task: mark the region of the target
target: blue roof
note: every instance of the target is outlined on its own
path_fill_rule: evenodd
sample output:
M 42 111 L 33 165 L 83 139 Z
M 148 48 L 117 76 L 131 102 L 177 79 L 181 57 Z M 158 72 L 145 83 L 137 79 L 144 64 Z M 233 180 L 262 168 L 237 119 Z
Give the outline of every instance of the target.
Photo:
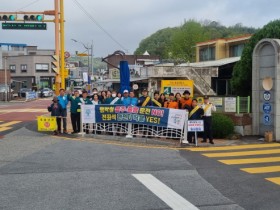
M 5 46 L 18 47 L 26 47 L 27 45 L 28 44 L 24 44 L 12 43 L 0 43 L 0 46 Z

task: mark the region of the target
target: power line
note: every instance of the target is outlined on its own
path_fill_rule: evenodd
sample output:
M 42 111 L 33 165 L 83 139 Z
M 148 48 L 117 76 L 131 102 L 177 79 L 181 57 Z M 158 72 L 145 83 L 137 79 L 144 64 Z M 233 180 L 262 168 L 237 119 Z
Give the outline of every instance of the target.
M 22 7 L 15 11 L 19 11 L 28 7 L 38 2 L 39 1 L 41 0 L 36 0 L 32 2 L 23 7 Z
M 91 21 L 95 23 L 104 33 L 120 47 L 127 52 L 128 50 L 119 42 L 108 32 L 93 18 L 91 14 L 87 12 L 85 8 L 76 0 L 72 0 L 83 12 L 85 15 L 89 17 Z

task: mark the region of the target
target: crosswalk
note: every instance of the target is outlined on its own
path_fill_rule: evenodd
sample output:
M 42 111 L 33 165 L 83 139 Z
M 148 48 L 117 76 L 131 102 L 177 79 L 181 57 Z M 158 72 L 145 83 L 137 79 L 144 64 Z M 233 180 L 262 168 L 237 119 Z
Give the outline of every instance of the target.
M 33 113 L 46 113 L 48 112 L 47 108 L 43 109 L 33 108 L 31 109 L 2 109 L 1 108 L 0 113 L 17 113 L 21 112 L 26 113 L 26 112 Z
M 11 127 L 11 126 L 19 123 L 23 121 L 10 121 L 8 122 L 0 121 L 0 132 L 6 131 L 11 129 L 14 127 Z
M 198 152 L 202 155 L 209 158 L 214 158 L 221 163 L 228 165 L 237 165 L 241 171 L 252 174 L 264 174 L 266 180 L 267 180 L 280 186 L 280 177 L 273 175 L 280 172 L 280 143 L 271 143 L 269 144 L 258 144 L 244 145 L 230 146 L 202 148 L 189 148 L 187 149 L 194 152 Z M 243 166 L 246 165 L 246 167 Z

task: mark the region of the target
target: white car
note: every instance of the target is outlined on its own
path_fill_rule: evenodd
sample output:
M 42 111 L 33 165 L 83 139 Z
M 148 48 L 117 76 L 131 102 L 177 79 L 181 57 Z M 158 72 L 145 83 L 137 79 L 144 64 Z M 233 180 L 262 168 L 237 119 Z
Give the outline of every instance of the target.
M 53 91 L 49 88 L 43 88 L 41 91 L 41 96 L 44 97 L 49 97 L 53 96 Z

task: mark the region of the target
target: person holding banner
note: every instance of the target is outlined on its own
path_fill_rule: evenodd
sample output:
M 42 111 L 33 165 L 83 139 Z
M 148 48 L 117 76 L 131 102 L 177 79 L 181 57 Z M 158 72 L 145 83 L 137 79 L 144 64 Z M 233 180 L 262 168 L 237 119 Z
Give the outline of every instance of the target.
M 124 90 L 123 93 L 123 97 L 121 99 L 123 105 L 128 106 L 132 103 L 130 102 L 131 100 L 129 96 L 129 91 L 128 90 Z
M 73 130 L 72 134 L 79 133 L 80 131 L 80 113 L 79 104 L 80 102 L 79 91 L 77 90 L 74 91 L 74 96 L 71 96 L 69 93 L 67 96 L 68 101 L 70 101 L 70 112 L 71 122 Z
M 122 102 L 120 98 L 118 97 L 117 96 L 117 92 L 113 90 L 112 93 L 112 94 L 110 98 L 110 93 L 112 92 L 108 91 L 107 94 L 108 95 L 104 103 L 104 104 L 108 104 L 112 105 L 117 104 L 122 104 Z
M 133 106 L 137 106 L 138 100 L 135 96 L 135 95 L 134 91 L 130 91 L 129 95 L 130 99 L 130 105 Z
M 189 110 L 189 120 L 201 120 L 204 113 L 204 110 L 198 106 L 197 99 L 192 99 L 192 104 L 190 109 Z M 194 137 L 195 137 L 195 133 L 193 132 L 188 132 L 188 136 L 187 138 L 189 143 L 196 143 Z
M 204 96 L 204 104 L 200 107 L 204 110 L 204 114 L 203 118 L 204 122 L 204 127 L 203 138 L 202 143 L 206 143 L 207 142 L 207 138 L 209 138 L 209 142 L 210 144 L 214 144 L 213 138 L 212 123 L 212 114 L 213 110 L 215 113 L 216 109 L 215 105 L 209 102 L 209 98 L 208 96 Z
M 152 106 L 152 101 L 150 97 L 149 98 L 147 89 L 143 89 L 142 91 L 142 95 L 138 100 L 138 104 L 136 105 L 144 107 L 147 106 Z
M 158 91 L 155 91 L 154 94 L 154 98 L 152 100 L 153 106 L 160 107 L 162 107 L 161 103 L 159 102 L 160 96 Z
M 165 102 L 164 106 L 165 108 L 169 108 L 178 109 L 178 103 L 174 97 L 174 93 L 170 93 L 169 96 L 168 100 Z
M 181 109 L 191 109 L 192 103 L 192 99 L 190 97 L 190 92 L 187 90 L 185 90 L 183 94 L 184 97 L 181 97 L 180 101 L 181 107 Z
M 58 102 L 58 100 L 56 96 L 55 96 L 52 101 L 54 102 L 48 107 L 48 111 L 51 112 L 51 116 L 55 116 L 56 118 L 57 128 L 58 129 L 54 131 L 54 135 L 58 135 L 60 133 L 61 129 L 61 118 L 63 113 L 63 109 L 61 105 Z

